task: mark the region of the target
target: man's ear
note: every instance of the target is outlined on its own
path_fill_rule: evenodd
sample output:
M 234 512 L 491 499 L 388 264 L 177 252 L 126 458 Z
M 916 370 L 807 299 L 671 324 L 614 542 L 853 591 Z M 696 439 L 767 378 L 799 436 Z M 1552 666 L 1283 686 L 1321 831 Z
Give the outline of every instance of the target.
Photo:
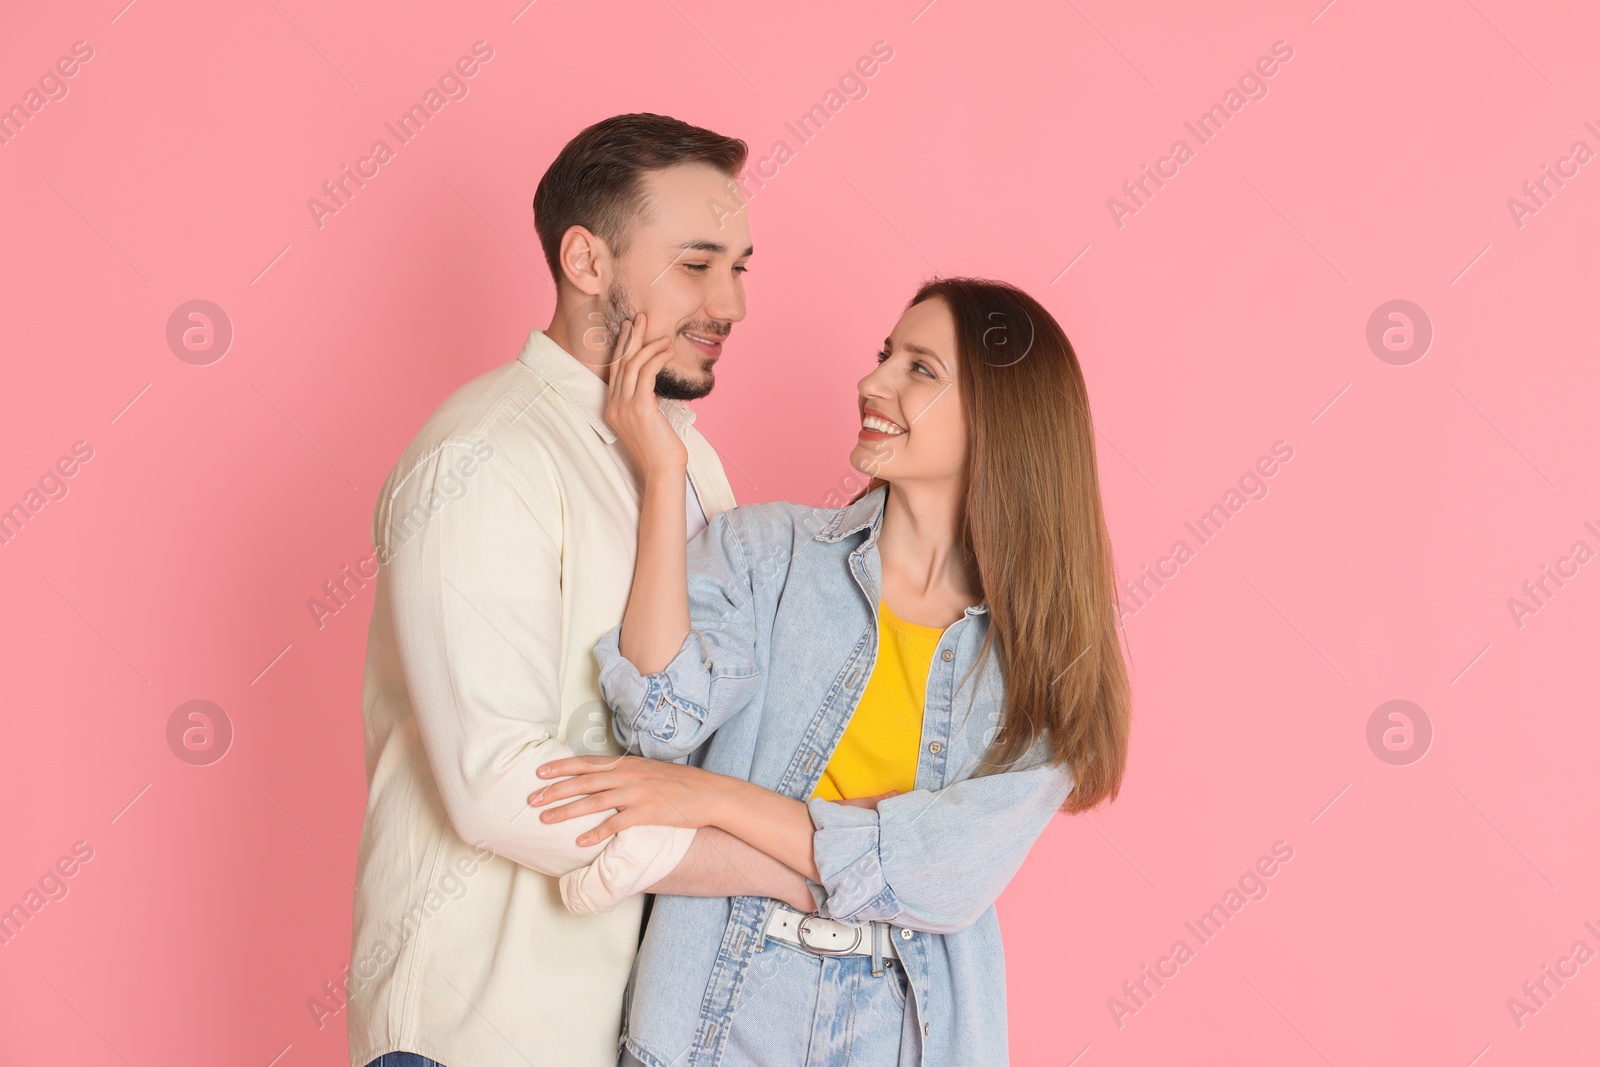
M 611 253 L 604 240 L 583 226 L 575 225 L 568 228 L 562 238 L 559 251 L 559 262 L 565 280 L 587 296 L 598 297 L 607 291 L 611 261 Z

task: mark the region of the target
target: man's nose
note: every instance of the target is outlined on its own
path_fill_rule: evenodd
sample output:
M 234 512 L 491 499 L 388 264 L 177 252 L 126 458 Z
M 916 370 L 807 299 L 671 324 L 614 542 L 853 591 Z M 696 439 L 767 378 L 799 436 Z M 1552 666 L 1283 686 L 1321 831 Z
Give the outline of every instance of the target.
M 707 317 L 722 322 L 730 323 L 742 320 L 746 313 L 745 299 L 742 287 L 735 276 L 727 276 L 719 281 L 708 296 L 704 309 Z

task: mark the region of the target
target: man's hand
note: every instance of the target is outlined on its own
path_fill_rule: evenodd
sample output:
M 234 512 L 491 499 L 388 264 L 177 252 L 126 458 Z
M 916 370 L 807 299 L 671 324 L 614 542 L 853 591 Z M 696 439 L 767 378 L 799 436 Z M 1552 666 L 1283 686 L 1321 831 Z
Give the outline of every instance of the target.
M 564 778 L 529 795 L 529 806 L 541 807 L 558 800 L 581 798 L 540 813 L 545 824 L 615 808 L 617 813 L 576 839 L 578 844 L 585 846 L 602 842 L 625 827 L 637 825 L 662 825 L 697 828 L 718 824 L 730 778 L 685 765 L 633 756 L 579 756 L 545 763 L 536 772 L 544 778 Z
M 671 334 L 646 343 L 644 339 L 647 318 L 641 313 L 620 326 L 610 368 L 605 418 L 646 476 L 658 474 L 681 479 L 687 465 L 687 449 L 660 409 L 655 384 L 657 374 L 670 357 L 675 336 Z

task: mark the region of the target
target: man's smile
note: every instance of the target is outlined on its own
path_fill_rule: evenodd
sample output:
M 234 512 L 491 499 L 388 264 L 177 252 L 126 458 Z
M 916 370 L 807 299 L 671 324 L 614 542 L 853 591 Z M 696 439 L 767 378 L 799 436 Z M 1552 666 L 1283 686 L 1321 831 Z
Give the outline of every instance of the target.
M 714 359 L 720 356 L 724 339 L 685 331 L 681 334 L 701 356 Z

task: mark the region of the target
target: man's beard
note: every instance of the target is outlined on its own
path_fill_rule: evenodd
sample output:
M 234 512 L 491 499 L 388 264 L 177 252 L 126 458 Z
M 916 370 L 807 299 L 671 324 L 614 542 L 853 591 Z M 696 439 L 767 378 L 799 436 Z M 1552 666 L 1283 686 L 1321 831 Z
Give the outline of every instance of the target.
M 663 366 L 656 374 L 654 393 L 659 397 L 678 400 L 693 400 L 708 395 L 714 385 L 714 376 L 710 367 L 706 367 L 704 380 L 697 383 L 684 378 L 667 366 Z M 619 284 L 613 284 L 608 293 L 604 325 L 611 339 L 613 351 L 622 324 L 632 319 L 637 313 L 637 306 L 630 293 Z M 719 329 L 707 333 L 721 333 Z

